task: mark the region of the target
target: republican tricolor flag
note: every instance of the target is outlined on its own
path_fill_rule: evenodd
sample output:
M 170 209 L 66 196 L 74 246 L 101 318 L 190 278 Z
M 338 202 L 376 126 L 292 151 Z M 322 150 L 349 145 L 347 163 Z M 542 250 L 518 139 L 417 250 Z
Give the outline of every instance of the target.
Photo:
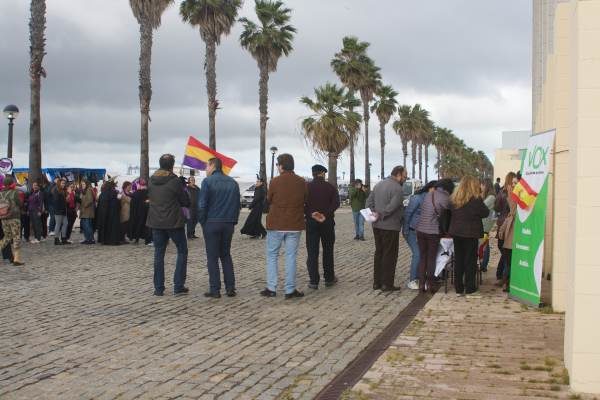
M 533 190 L 527 183 L 524 179 L 521 179 L 514 188 L 511 194 L 512 199 L 517 202 L 518 205 L 521 209 L 526 210 L 530 209 L 534 204 L 537 197 L 538 193 Z
M 228 175 L 237 162 L 231 158 L 225 156 L 210 148 L 191 136 L 190 136 L 187 143 L 182 164 L 191 168 L 198 170 L 206 170 L 208 162 L 211 158 L 217 158 L 222 161 L 223 173 Z

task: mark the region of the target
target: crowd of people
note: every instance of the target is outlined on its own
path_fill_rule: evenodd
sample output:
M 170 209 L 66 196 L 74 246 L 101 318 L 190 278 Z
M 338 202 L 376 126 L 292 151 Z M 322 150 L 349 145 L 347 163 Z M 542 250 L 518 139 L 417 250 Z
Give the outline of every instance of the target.
M 221 273 L 226 296 L 236 296 L 235 272 L 231 251 L 232 238 L 240 215 L 240 191 L 238 183 L 224 173 L 221 161 L 217 157 L 209 160 L 205 178 L 198 188 L 192 175 L 188 180 L 173 173 L 176 158 L 166 153 L 159 160 L 160 167 L 148 180 L 124 181 L 118 191 L 114 178 L 105 181 L 100 189 L 86 181 L 76 183 L 57 178 L 52 182 L 34 182 L 28 190 L 19 190 L 12 176 L 6 176 L 0 186 L 0 244 L 4 257 L 16 265 L 23 265 L 20 251 L 22 238 L 34 245 L 54 236 L 54 245 L 70 245 L 75 220 L 79 218 L 83 244 L 118 245 L 133 242 L 154 246 L 154 295 L 162 296 L 165 290 L 164 259 L 169 238 L 176 246 L 177 256 L 173 281 L 173 294 L 186 294 L 188 240 L 196 239 L 196 228 L 199 223 L 204 236 L 209 284 L 205 297 L 221 298 Z M 365 241 L 363 210 L 370 209 L 375 249 L 373 264 L 373 290 L 400 291 L 394 282 L 401 234 L 412 253 L 408 288 L 425 292 L 435 290 L 437 279 L 434 275 L 440 242 L 443 237 L 453 238 L 455 286 L 457 295 L 478 296 L 476 277 L 477 267 L 486 272 L 490 256 L 489 237 L 495 226 L 501 255 L 497 270 L 498 283 L 508 291 L 516 204 L 509 195 L 520 178 L 513 173 L 508 174 L 503 185 L 465 175 L 456 188 L 450 179 L 429 182 L 411 196 L 406 207 L 403 188 L 408 174 L 403 166 L 395 166 L 388 177 L 378 182 L 371 191 L 356 179 L 349 191 L 356 240 Z M 254 239 L 266 238 L 265 251 L 266 286 L 259 294 L 266 297 L 276 297 L 278 287 L 278 257 L 283 246 L 285 261 L 284 297 L 288 299 L 304 297 L 296 284 L 297 256 L 302 231 L 306 231 L 307 267 L 310 289 L 318 290 L 321 283 L 319 260 L 321 254 L 324 287 L 331 287 L 339 281 L 334 268 L 335 212 L 341 206 L 337 188 L 326 181 L 327 168 L 314 164 L 310 183 L 294 173 L 294 158 L 289 154 L 280 154 L 277 159 L 278 174 L 268 185 L 258 176 L 251 211 L 240 232 Z M 266 213 L 266 229 L 261 218 Z

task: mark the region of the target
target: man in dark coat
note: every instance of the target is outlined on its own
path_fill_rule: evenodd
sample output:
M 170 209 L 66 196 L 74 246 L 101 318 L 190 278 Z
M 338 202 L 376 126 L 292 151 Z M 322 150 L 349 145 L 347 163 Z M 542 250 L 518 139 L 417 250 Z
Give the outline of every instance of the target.
M 259 238 L 264 238 L 266 235 L 266 231 L 262 223 L 262 215 L 265 207 L 266 193 L 263 179 L 259 177 L 255 185 L 253 200 L 249 207 L 251 211 L 245 222 L 245 223 L 241 230 L 241 233 L 249 236 L 254 239 Z
M 146 225 L 152 229 L 153 241 L 155 250 L 154 257 L 154 295 L 162 296 L 165 289 L 164 282 L 164 258 L 169 238 L 175 243 L 177 250 L 176 266 L 173 279 L 174 287 L 174 295 L 183 295 L 188 293 L 189 289 L 185 285 L 187 270 L 187 260 L 188 250 L 185 232 L 185 220 L 182 208 L 191 206 L 189 197 L 177 176 L 173 172 L 175 161 L 174 155 L 165 154 L 160 157 L 159 162 L 160 169 L 156 171 L 150 179 L 148 191 L 149 199 L 149 205 L 148 216 Z
M 195 229 L 198 222 L 198 207 L 197 202 L 200 189 L 195 183 L 195 176 L 189 176 L 187 183 L 187 191 L 190 198 L 189 217 L 187 221 L 187 239 L 194 239 L 198 238 L 195 234 Z
M 320 279 L 319 268 L 319 247 L 323 247 L 323 266 L 325 286 L 333 286 L 337 281 L 334 271 L 334 253 L 335 231 L 334 213 L 340 206 L 338 189 L 325 180 L 326 168 L 317 164 L 312 167 L 313 180 L 308 185 L 308 195 L 305 206 L 307 259 L 307 267 L 310 281 L 308 286 L 312 289 L 318 289 Z

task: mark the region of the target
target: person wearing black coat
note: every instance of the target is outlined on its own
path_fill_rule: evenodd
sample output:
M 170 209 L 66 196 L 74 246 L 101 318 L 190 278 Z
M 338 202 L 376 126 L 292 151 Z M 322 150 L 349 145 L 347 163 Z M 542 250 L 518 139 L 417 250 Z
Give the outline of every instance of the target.
M 115 183 L 113 181 L 109 181 L 104 184 L 98 199 L 98 205 L 96 211 L 96 219 L 98 234 L 98 243 L 106 245 L 117 245 L 121 244 L 120 204 L 115 187 Z
M 477 265 L 478 240 L 484 235 L 482 219 L 488 217 L 490 212 L 482 200 L 480 184 L 477 178 L 467 176 L 462 179 L 457 190 L 451 195 L 451 219 L 449 233 L 452 237 L 454 242 L 455 262 L 455 289 L 458 296 L 466 293 L 468 297 L 478 297 L 475 278 Z
M 264 181 L 260 178 L 258 178 L 255 187 L 253 200 L 249 207 L 251 211 L 245 222 L 245 223 L 241 230 L 241 233 L 249 236 L 254 239 L 259 238 L 264 238 L 266 235 L 266 231 L 262 223 L 262 215 L 264 210 L 266 197 L 266 191 L 264 185 Z
M 147 185 L 146 180 L 140 179 L 138 183 L 136 191 L 131 195 L 130 212 L 130 223 L 129 227 L 130 231 L 128 237 L 136 244 L 138 244 L 140 239 L 143 239 L 146 245 L 152 243 L 151 230 L 146 225 L 146 221 L 147 219 L 149 206 Z

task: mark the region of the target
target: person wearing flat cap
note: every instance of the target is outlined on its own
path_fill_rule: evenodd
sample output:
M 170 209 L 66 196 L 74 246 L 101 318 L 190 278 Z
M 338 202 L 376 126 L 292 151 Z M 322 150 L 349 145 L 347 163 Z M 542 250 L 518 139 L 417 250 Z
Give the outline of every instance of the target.
M 332 286 L 338 281 L 334 271 L 334 253 L 335 231 L 334 213 L 340 206 L 338 189 L 324 179 L 328 170 L 323 166 L 317 164 L 312 167 L 313 180 L 308 185 L 308 194 L 305 206 L 307 261 L 307 267 L 310 281 L 308 286 L 312 289 L 318 289 L 320 281 L 319 266 L 319 254 L 321 245 L 323 250 L 322 258 L 324 282 L 327 287 Z

